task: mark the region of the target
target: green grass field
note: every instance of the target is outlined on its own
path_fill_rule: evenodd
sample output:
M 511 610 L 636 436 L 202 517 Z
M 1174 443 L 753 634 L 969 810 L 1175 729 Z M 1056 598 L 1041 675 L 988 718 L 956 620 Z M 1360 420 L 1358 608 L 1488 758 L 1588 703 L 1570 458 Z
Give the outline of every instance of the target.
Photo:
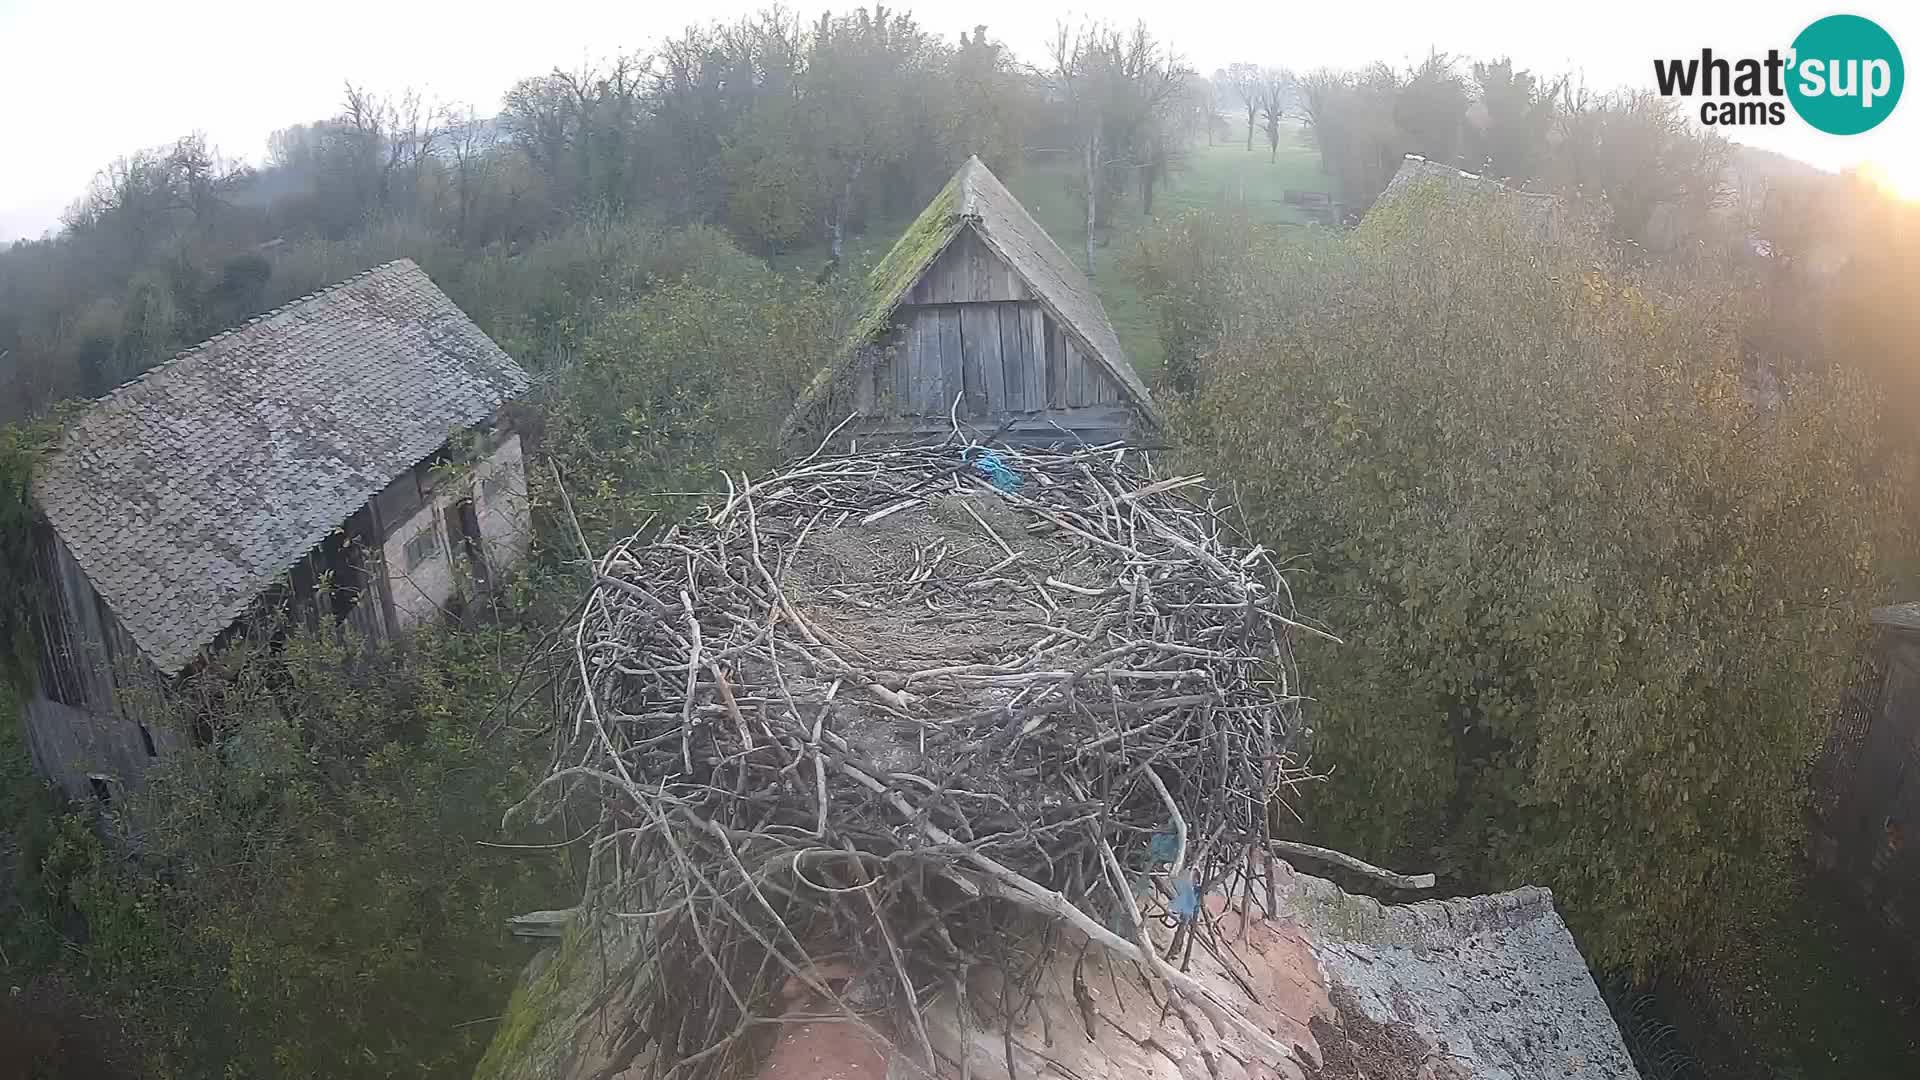
M 1244 206 L 1256 220 L 1300 223 L 1306 218 L 1282 200 L 1286 189 L 1328 192 L 1329 179 L 1320 172 L 1318 156 L 1305 129 L 1294 125 L 1283 132 L 1277 157 L 1257 137 L 1250 153 L 1242 141 L 1192 145 L 1183 166 L 1156 194 L 1155 217 L 1161 219 L 1208 207 Z M 1096 249 L 1094 283 L 1128 355 L 1144 379 L 1152 383 L 1161 366 L 1161 349 L 1150 311 L 1130 279 L 1127 262 L 1146 223 L 1137 194 L 1131 192 L 1114 211 L 1109 229 Z M 1083 262 L 1085 247 L 1084 208 L 1074 191 L 1075 165 L 1062 154 L 1028 161 L 1018 172 L 1001 178 L 1077 265 Z M 856 266 L 870 265 L 886 254 L 911 218 L 878 222 L 848 244 L 849 261 Z M 780 265 L 798 268 L 818 265 L 824 253 L 808 249 L 778 259 Z

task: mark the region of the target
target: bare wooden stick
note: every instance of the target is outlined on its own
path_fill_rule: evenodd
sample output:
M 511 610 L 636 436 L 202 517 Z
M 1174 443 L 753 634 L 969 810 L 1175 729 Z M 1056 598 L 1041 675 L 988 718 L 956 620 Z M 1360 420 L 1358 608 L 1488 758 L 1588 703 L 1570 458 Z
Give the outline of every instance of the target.
M 1270 849 L 1283 856 L 1309 859 L 1338 866 L 1399 888 L 1410 890 L 1421 890 L 1434 888 L 1437 877 L 1431 873 L 1408 875 L 1386 870 L 1339 851 L 1288 840 L 1268 839 Z

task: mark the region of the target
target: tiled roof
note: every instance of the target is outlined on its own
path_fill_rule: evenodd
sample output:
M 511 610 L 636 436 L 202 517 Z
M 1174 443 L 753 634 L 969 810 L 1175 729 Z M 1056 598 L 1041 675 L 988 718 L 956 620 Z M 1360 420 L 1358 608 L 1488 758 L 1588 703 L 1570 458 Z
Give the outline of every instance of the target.
M 1208 1033 L 1223 1066 L 1216 1076 L 1286 1078 L 1373 1076 L 1507 1080 L 1639 1080 L 1626 1044 L 1548 890 L 1529 887 L 1497 894 L 1393 906 L 1354 894 L 1276 861 L 1272 866 L 1275 911 L 1262 913 L 1257 889 L 1250 919 L 1239 901 L 1208 897 L 1215 945 L 1183 953 L 1179 969 L 1285 1048 L 1289 1058 L 1270 1058 L 1227 1023 Z M 878 1039 L 836 1015 L 835 1005 L 792 984 L 776 1006 L 787 1009 L 756 1080 L 927 1074 L 917 1064 L 922 1030 L 939 1060 L 934 1077 L 1070 1076 L 1093 1080 L 1205 1080 L 1210 1073 L 1189 1028 L 1137 968 L 1061 929 L 1049 950 L 1020 951 L 1022 1007 L 1008 1018 L 983 1021 L 946 992 L 928 1001 L 917 1028 L 902 1029 L 893 1011 L 867 1014 Z M 497 1041 L 488 1056 L 496 1076 L 513 1080 L 575 1080 L 604 1075 L 617 1046 L 634 1053 L 619 1022 L 644 1000 L 645 980 L 626 980 L 620 993 L 603 992 L 593 975 L 576 967 L 571 977 L 551 953 L 535 961 L 527 979 L 546 989 L 513 1042 Z M 610 966 L 639 962 L 651 943 L 643 929 L 590 905 L 570 938 L 603 941 Z M 970 975 L 975 990 L 996 993 L 997 972 L 984 960 Z M 657 1042 L 619 1074 L 641 1076 L 656 1060 Z M 1146 932 L 1163 949 L 1172 944 L 1171 929 L 1153 918 Z M 891 971 L 847 971 L 853 986 L 894 977 Z
M 489 419 L 503 402 L 527 388 L 528 376 L 408 259 L 380 266 L 252 320 L 180 354 L 98 400 L 69 426 L 57 451 L 37 470 L 33 488 L 42 511 L 121 624 L 161 672 L 173 674 L 238 618 L 256 598 L 370 498 L 460 430 Z
M 1447 199 L 1483 197 L 1493 197 L 1506 209 L 1515 224 L 1534 231 L 1543 239 L 1551 239 L 1558 200 L 1553 194 L 1515 190 L 1498 180 L 1448 166 L 1413 154 L 1408 154 L 1374 204 L 1376 208 L 1390 205 L 1423 186 L 1437 186 Z

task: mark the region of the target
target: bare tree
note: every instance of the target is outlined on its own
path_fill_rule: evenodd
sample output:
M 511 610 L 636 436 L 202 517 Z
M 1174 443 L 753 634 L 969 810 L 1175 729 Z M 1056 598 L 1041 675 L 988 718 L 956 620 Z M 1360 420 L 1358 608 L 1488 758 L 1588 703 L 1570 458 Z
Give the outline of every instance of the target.
M 1102 149 L 1103 121 L 1099 84 L 1105 76 L 1106 55 L 1101 39 L 1109 32 L 1097 26 L 1084 26 L 1077 32 L 1070 32 L 1065 23 L 1059 23 L 1048 53 L 1052 64 L 1049 80 L 1065 107 L 1078 141 L 1085 185 L 1086 270 L 1091 275 L 1094 267 L 1099 162 Z
M 1256 120 L 1260 107 L 1259 84 L 1260 69 L 1257 65 L 1246 63 L 1235 63 L 1216 73 L 1214 82 L 1223 88 L 1246 114 L 1246 148 L 1250 153 Z
M 1066 108 L 1084 170 L 1087 238 L 1086 267 L 1091 274 L 1109 168 L 1139 170 L 1144 198 L 1150 204 L 1152 186 L 1170 162 L 1166 130 L 1192 73 L 1179 56 L 1164 48 L 1141 22 L 1128 34 L 1100 24 L 1087 24 L 1075 32 L 1060 24 L 1048 50 L 1052 66 L 1047 75 L 1057 96 Z
M 1270 149 L 1270 160 L 1277 160 L 1277 151 L 1282 120 L 1294 104 L 1296 82 L 1291 72 L 1283 68 L 1260 68 L 1257 74 L 1256 92 L 1261 114 L 1261 121 Z
M 1186 103 L 1182 113 L 1183 134 L 1191 141 L 1193 127 L 1203 128 L 1208 146 L 1214 145 L 1220 104 L 1219 89 L 1213 80 L 1195 77 L 1189 80 Z
M 409 199 L 417 199 L 421 188 L 421 173 L 432 156 L 439 133 L 434 124 L 438 111 L 414 88 L 407 88 L 397 97 L 377 94 L 347 81 L 340 123 L 353 138 L 359 160 L 363 199 L 388 209 L 393 205 L 395 178 L 406 176 Z
M 442 111 L 442 131 L 452 168 L 456 206 L 456 231 L 463 242 L 469 239 L 474 207 L 491 165 L 491 153 L 499 135 L 491 121 L 480 120 L 472 105 L 461 108 L 449 107 Z

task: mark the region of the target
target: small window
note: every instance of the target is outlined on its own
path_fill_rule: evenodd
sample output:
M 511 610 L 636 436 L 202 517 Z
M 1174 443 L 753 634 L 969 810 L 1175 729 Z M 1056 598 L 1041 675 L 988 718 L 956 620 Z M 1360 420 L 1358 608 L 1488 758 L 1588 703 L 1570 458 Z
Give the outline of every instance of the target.
M 110 805 L 112 801 L 110 778 L 103 775 L 96 774 L 88 776 L 93 797 L 102 805 Z
M 411 570 L 439 556 L 439 543 L 438 530 L 430 525 L 408 540 L 404 547 L 404 561 L 407 569 Z

